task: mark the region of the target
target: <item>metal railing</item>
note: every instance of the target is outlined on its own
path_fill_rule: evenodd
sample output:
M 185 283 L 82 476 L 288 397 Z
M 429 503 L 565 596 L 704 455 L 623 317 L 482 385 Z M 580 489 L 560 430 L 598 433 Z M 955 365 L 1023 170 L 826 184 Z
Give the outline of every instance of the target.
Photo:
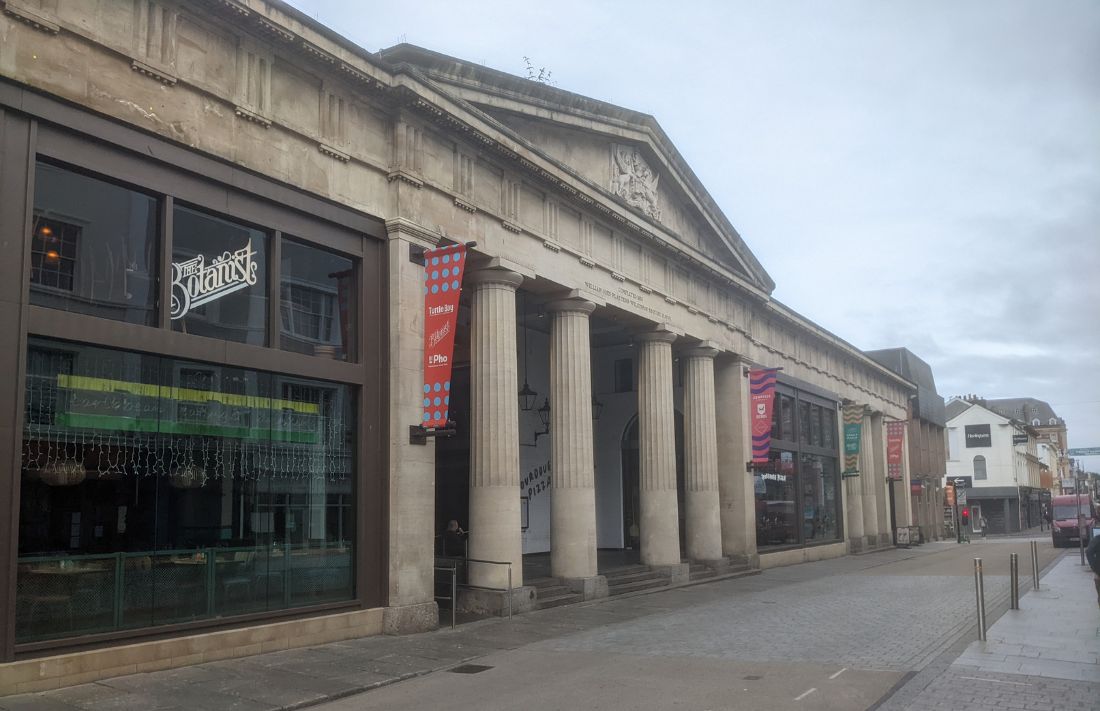
M 443 571 L 448 571 L 450 574 L 450 596 L 448 597 L 435 594 L 436 601 L 445 600 L 450 602 L 450 626 L 453 630 L 456 624 L 457 588 L 457 566 L 441 566 L 437 565 L 433 567 L 436 572 Z
M 437 560 L 452 561 L 461 561 L 468 564 L 473 564 L 495 565 L 506 566 L 508 584 L 506 588 L 502 588 L 480 585 L 473 585 L 468 582 L 468 565 L 467 566 L 467 582 L 463 584 L 466 588 L 496 591 L 504 592 L 507 599 L 507 615 L 508 619 L 512 619 L 513 574 L 511 561 L 497 561 L 464 557 L 446 556 L 437 556 Z

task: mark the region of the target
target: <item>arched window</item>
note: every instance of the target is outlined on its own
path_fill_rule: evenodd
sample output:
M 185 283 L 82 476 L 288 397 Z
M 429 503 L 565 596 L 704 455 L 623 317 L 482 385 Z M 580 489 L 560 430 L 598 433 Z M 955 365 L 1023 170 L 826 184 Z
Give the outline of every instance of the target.
M 1049 420 L 1049 424 L 1052 425 L 1057 425 L 1058 423 L 1057 418 L 1050 418 Z
M 1041 424 L 1041 420 L 1037 418 L 1036 418 L 1032 420 L 1031 424 L 1034 426 L 1040 426 Z
M 974 477 L 974 481 L 987 479 L 986 462 L 985 456 L 980 455 L 976 455 L 973 461 Z

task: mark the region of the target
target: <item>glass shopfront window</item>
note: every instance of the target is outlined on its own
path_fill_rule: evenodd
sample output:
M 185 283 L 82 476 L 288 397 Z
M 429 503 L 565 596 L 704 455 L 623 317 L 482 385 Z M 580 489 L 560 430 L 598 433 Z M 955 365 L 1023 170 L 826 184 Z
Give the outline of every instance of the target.
M 773 410 L 772 441 L 768 464 L 759 466 L 753 471 L 757 527 L 757 546 L 761 548 L 800 545 L 839 540 L 841 533 L 839 522 L 842 510 L 840 498 L 835 403 L 803 392 L 781 383 L 777 388 Z
M 347 361 L 353 343 L 355 275 L 352 260 L 333 253 L 284 239 L 281 249 L 280 319 L 281 349 Z
M 156 315 L 154 306 L 157 289 L 157 201 L 152 197 L 39 160 L 35 165 L 34 207 L 31 236 L 30 300 L 31 304 L 145 325 L 155 325 Z
M 262 231 L 186 207 L 176 206 L 173 213 L 171 318 L 176 331 L 263 346 L 267 338 L 267 235 Z
M 350 386 L 249 370 L 31 338 L 28 349 L 17 572 L 16 640 L 23 642 L 218 617 L 351 599 L 354 591 L 353 444 L 356 432 Z

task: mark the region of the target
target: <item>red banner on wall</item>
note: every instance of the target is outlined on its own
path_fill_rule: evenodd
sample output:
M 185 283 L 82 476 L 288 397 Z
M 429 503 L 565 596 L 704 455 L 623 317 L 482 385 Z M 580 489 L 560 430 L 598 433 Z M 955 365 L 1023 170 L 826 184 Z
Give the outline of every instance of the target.
M 887 462 L 888 478 L 892 480 L 902 480 L 902 466 L 905 428 L 907 423 L 903 421 L 892 421 L 886 423 L 887 433 Z
M 750 417 L 752 437 L 752 463 L 767 463 L 769 459 L 772 418 L 777 369 L 754 369 L 749 372 L 750 384 Z
M 454 340 L 466 251 L 465 245 L 457 244 L 425 252 L 425 280 L 424 373 L 422 426 L 426 428 L 445 428 L 448 419 Z

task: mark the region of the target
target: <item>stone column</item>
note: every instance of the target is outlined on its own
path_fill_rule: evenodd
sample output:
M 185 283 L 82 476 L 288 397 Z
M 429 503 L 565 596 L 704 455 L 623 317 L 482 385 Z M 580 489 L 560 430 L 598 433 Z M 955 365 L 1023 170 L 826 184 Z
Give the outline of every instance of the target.
M 886 464 L 886 441 L 884 416 L 880 413 L 875 413 L 872 417 L 871 438 L 873 443 L 874 461 L 879 483 L 877 490 L 879 496 L 878 509 L 880 544 L 889 546 L 893 544 L 893 533 L 890 515 L 890 504 L 889 487 L 895 486 L 894 506 L 898 513 L 896 526 L 908 526 L 911 516 L 902 517 L 900 512 L 907 510 L 911 511 L 909 492 L 909 478 L 906 472 L 904 483 L 894 483 L 887 479 Z M 903 446 L 903 471 L 908 472 L 908 446 Z
M 895 488 L 895 496 L 896 526 L 903 527 L 914 525 L 911 500 L 911 474 L 910 449 L 907 445 L 903 450 L 903 459 L 902 463 L 903 479 L 897 482 L 890 482 Z M 882 415 L 876 415 L 878 426 L 878 435 L 885 444 L 884 425 Z M 883 531 L 890 532 L 889 519 L 887 519 Z
M 595 502 L 589 316 L 596 304 L 582 299 L 564 299 L 547 304 L 547 311 L 552 314 L 550 354 L 551 452 L 551 574 L 555 577 L 579 581 L 586 598 L 598 596 L 601 589 L 606 596 L 606 585 L 584 583 L 597 575 L 596 512 Z
M 875 547 L 879 546 L 880 521 L 879 516 L 880 498 L 883 490 L 882 481 L 882 473 L 875 470 L 873 451 L 873 435 L 870 416 L 865 414 L 862 424 L 860 463 L 860 474 L 859 478 L 862 495 L 863 530 L 867 547 Z
M 719 351 L 710 347 L 693 348 L 684 354 L 684 426 L 686 549 L 689 559 L 697 561 L 717 561 L 722 558 L 722 547 L 718 480 L 716 412 L 714 374 L 714 360 Z
M 671 345 L 677 335 L 667 331 L 655 331 L 636 336 L 639 352 L 638 392 L 640 467 L 640 526 L 642 563 L 651 566 L 680 566 L 680 552 L 675 449 L 675 417 L 673 401 L 672 364 Z
M 743 370 L 749 365 L 738 359 L 730 361 L 717 361 L 715 365 L 715 406 L 721 434 L 717 442 L 718 485 L 723 556 L 746 561 L 753 566 L 757 564 L 755 501 L 752 476 L 746 472 L 746 463 L 751 460 L 750 436 L 747 417 L 749 405 L 749 381 Z
M 522 547 L 519 480 L 518 385 L 515 292 L 523 277 L 507 269 L 485 269 L 466 274 L 466 286 L 472 290 L 471 329 L 471 433 L 469 558 L 512 562 L 512 586 L 522 586 Z M 469 573 L 470 584 L 491 588 L 505 588 L 508 583 L 506 567 L 471 563 Z

